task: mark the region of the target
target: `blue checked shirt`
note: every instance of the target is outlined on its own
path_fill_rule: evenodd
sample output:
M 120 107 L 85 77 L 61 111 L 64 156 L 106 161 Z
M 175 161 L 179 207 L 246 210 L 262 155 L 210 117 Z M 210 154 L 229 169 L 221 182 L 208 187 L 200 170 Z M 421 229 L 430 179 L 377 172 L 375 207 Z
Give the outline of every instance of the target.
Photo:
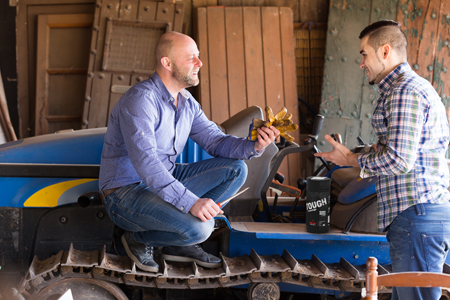
M 431 84 L 411 70 L 409 63 L 403 63 L 386 76 L 378 85 L 379 99 L 372 118 L 372 126 L 379 139 L 376 152 L 362 154 L 358 158 L 362 178 L 377 175 L 378 217 L 378 227 L 380 231 L 384 230 L 393 220 L 396 216 L 409 207 L 421 203 L 444 203 L 450 201 L 450 194 L 447 189 L 449 184 L 449 172 L 445 156 L 449 142 L 449 128 L 444 106 L 440 98 Z
M 149 188 L 153 192 L 182 211 L 187 213 L 198 197 L 186 188 L 172 176 L 175 166 L 175 160 L 181 153 L 189 137 L 209 154 L 215 157 L 223 157 L 241 159 L 248 159 L 261 155 L 263 151 L 256 152 L 254 146 L 255 142 L 222 133 L 216 124 L 207 119 L 197 101 L 185 89 L 180 93 L 177 109 L 173 98 L 156 72 L 151 78 L 135 85 L 128 92 L 124 94 L 112 110 L 102 152 L 99 182 L 99 189 L 104 190 L 119 187 L 138 182 L 144 182 Z

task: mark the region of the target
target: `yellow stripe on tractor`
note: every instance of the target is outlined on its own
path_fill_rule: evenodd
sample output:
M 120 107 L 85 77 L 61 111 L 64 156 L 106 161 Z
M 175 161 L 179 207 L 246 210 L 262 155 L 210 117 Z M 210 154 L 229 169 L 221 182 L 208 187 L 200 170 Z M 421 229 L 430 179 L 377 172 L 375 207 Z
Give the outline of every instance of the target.
M 25 201 L 24 206 L 27 207 L 55 207 L 58 205 L 58 201 L 62 194 L 68 190 L 78 185 L 88 182 L 93 181 L 99 179 L 79 179 L 75 180 L 71 180 L 51 185 L 40 190 L 35 193 Z

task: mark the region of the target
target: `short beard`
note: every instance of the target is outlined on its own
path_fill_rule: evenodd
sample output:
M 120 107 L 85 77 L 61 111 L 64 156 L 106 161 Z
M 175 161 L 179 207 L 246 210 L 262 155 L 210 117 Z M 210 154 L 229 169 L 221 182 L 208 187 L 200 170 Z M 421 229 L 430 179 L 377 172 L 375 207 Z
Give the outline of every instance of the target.
M 381 61 L 377 53 L 375 53 L 376 57 L 381 64 L 383 68 L 382 69 L 376 76 L 374 79 L 375 80 L 370 81 L 369 84 L 370 85 L 374 85 L 375 83 L 375 81 L 378 77 L 379 76 L 384 72 L 385 68 L 385 66 Z
M 180 71 L 176 64 L 173 64 L 173 68 L 172 77 L 179 83 L 184 86 L 191 87 L 196 86 L 199 84 L 199 80 L 198 79 L 194 79 L 189 76 L 189 74 L 183 75 Z

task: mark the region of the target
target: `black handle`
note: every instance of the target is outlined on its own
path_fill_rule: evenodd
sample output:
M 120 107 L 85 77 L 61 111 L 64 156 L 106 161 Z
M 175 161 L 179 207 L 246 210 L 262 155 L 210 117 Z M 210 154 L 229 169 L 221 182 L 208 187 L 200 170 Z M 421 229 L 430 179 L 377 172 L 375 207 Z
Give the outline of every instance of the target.
M 282 174 L 278 172 L 277 172 L 274 177 L 274 179 L 278 181 L 278 182 L 282 184 L 284 182 L 285 176 Z
M 300 177 L 299 179 L 298 177 L 297 183 L 297 187 L 303 192 L 304 189 L 306 189 L 307 183 L 308 182 L 304 179 Z
M 313 127 L 311 135 L 312 137 L 313 138 L 317 140 L 317 138 L 322 128 L 324 120 L 324 116 L 319 114 L 318 113 L 315 117 L 313 124 Z

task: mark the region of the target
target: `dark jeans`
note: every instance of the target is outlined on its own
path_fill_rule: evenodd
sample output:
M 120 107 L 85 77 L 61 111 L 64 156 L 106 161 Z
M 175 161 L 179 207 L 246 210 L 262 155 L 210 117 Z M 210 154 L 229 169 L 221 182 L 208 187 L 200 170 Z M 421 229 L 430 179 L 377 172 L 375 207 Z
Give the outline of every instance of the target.
M 201 243 L 209 237 L 214 227 L 214 220 L 203 222 L 189 213 L 184 213 L 152 192 L 144 183 L 137 183 L 122 187 L 106 197 L 105 202 L 106 211 L 116 225 L 126 230 L 134 232 L 134 240 L 149 246 L 157 247 L 168 246 L 186 246 Z M 217 202 L 222 201 L 236 193 L 246 180 L 247 167 L 244 161 L 224 158 L 214 158 L 208 160 L 187 164 L 178 164 L 174 171 L 173 176 L 192 192 L 200 198 L 210 198 Z
M 387 239 L 390 244 L 390 255 L 392 266 L 394 272 L 420 271 L 443 273 L 443 265 L 446 259 L 450 244 L 450 203 L 442 204 L 430 204 L 426 203 L 412 206 L 407 209 L 397 216 L 391 224 L 387 233 Z M 392 300 L 438 300 L 441 295 L 441 288 L 401 288 L 393 288 Z

